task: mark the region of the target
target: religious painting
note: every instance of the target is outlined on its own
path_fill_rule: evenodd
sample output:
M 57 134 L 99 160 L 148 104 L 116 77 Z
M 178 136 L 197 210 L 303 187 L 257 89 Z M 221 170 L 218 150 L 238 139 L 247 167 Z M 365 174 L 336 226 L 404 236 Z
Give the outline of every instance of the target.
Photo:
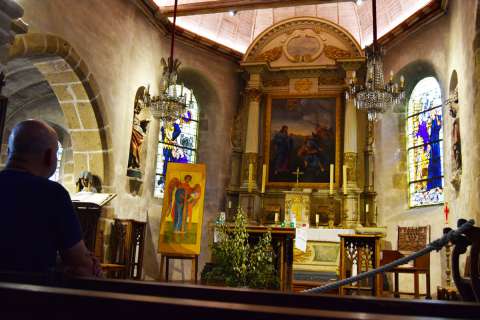
M 127 176 L 139 179 L 142 179 L 142 171 L 144 167 L 142 163 L 143 145 L 144 140 L 147 134 L 148 125 L 150 121 L 150 115 L 147 109 L 145 101 L 148 94 L 148 88 L 142 86 L 137 89 L 134 104 L 134 108 L 132 129 L 128 162 L 127 172 Z
M 181 254 L 200 254 L 200 247 L 202 227 L 204 202 L 206 173 L 205 164 L 189 164 L 175 163 L 169 162 L 167 168 L 165 189 L 160 228 L 159 243 L 158 249 L 160 253 Z
M 339 243 L 319 241 L 309 241 L 307 243 L 307 248 L 305 252 L 303 252 L 295 248 L 294 251 L 294 255 L 293 268 L 295 272 L 300 271 L 330 272 L 338 273 L 339 260 L 340 256 L 340 247 Z
M 444 202 L 443 146 L 443 122 L 441 90 L 439 85 L 436 79 L 431 76 L 420 81 L 415 87 L 413 91 L 409 102 L 407 120 L 407 139 L 409 175 L 409 203 L 410 207 L 422 206 L 440 204 Z
M 265 134 L 265 157 L 267 165 L 267 186 L 285 187 L 292 186 L 298 182 L 300 187 L 328 188 L 330 178 L 330 165 L 334 163 L 334 185 L 338 181 L 339 175 L 340 153 L 340 139 L 341 135 L 340 118 L 341 114 L 340 105 L 340 96 L 336 95 L 329 96 L 307 97 L 290 96 L 286 97 L 270 96 L 267 103 Z

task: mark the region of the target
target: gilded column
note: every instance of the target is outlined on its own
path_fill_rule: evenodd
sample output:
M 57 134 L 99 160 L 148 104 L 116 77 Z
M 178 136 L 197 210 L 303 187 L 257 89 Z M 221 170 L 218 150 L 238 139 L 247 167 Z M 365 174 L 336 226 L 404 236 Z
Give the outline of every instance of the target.
M 347 185 L 341 188 L 347 191 L 344 195 L 344 209 L 342 225 L 345 227 L 358 227 L 362 226 L 360 222 L 359 200 L 360 190 L 357 183 L 357 133 L 357 111 L 353 99 L 347 99 L 345 109 L 344 145 L 343 163 L 347 168 L 347 176 L 343 178 L 343 183 Z M 347 76 L 346 83 L 350 83 L 350 79 L 354 79 L 354 70 L 347 70 L 346 73 Z
M 248 188 L 249 176 L 250 174 L 252 177 L 252 190 L 257 190 L 257 176 L 259 144 L 260 113 L 261 85 L 261 77 L 259 73 L 252 73 L 246 89 L 246 94 L 248 106 L 248 117 L 245 147 L 242 162 L 242 187 Z
M 375 160 L 374 156 L 375 152 L 374 147 L 375 138 L 374 140 L 375 123 L 372 121 L 367 121 L 367 125 L 366 142 L 364 153 L 365 177 L 364 189 L 363 194 L 364 202 L 363 209 L 365 213 L 365 217 L 366 225 L 372 227 L 377 226 L 377 217 L 376 194 L 374 184 L 374 174 Z

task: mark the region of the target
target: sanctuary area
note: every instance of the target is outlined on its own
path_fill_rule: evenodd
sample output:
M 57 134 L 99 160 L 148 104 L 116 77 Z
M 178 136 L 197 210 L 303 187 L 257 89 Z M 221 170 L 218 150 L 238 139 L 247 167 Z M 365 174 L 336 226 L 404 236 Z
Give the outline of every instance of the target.
M 46 313 L 49 305 L 67 314 L 69 305 L 83 304 L 121 315 L 122 300 L 133 315 L 168 309 L 181 317 L 238 318 L 341 318 L 390 319 L 396 316 L 467 317 L 480 312 L 479 246 L 480 233 L 474 222 L 480 220 L 480 116 L 476 115 L 480 107 L 480 2 L 473 0 L 0 0 L 0 140 L 0 169 L 9 170 L 9 137 L 17 123 L 29 119 L 43 120 L 58 135 L 57 167 L 50 178 L 68 191 L 86 246 L 100 267 L 102 279 L 65 277 L 60 266 L 49 275 L 0 273 L 0 297 L 6 296 L 18 308 L 31 305 Z M 24 219 L 25 228 L 17 233 L 29 232 L 33 222 Z M 13 214 L 0 209 L 0 219 Z M 57 307 L 50 296 L 65 302 Z

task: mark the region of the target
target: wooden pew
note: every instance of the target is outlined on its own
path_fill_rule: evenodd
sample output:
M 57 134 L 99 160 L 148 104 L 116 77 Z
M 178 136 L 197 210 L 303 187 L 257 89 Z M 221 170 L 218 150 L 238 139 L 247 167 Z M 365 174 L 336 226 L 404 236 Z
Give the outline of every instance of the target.
M 163 296 L 153 296 L 112 292 L 63 288 L 4 282 L 0 284 L 0 316 L 4 319 L 30 319 L 37 318 L 72 319 L 86 319 L 107 316 L 111 318 L 121 318 L 132 317 L 139 318 L 155 315 L 159 317 L 173 317 L 177 319 L 210 319 L 214 320 L 239 319 L 343 319 L 389 320 L 398 319 L 398 315 L 346 311 L 342 309 L 336 310 L 322 310 L 311 308 L 299 308 L 287 306 L 275 306 L 217 301 L 211 301 L 196 299 L 174 298 Z M 447 317 L 434 317 L 402 316 L 402 319 L 452 319 Z M 251 292 L 253 296 L 257 292 Z
M 64 278 L 60 275 L 48 277 L 38 275 L 29 277 L 24 275 L 0 274 L 0 281 L 23 283 L 31 283 L 45 286 L 96 291 L 143 295 L 155 297 L 166 297 L 180 299 L 218 301 L 229 303 L 240 303 L 266 306 L 337 311 L 341 310 L 358 313 L 387 314 L 407 316 L 425 316 L 457 318 L 473 318 L 480 314 L 480 304 L 456 302 L 385 299 L 375 299 L 364 297 L 347 296 L 341 298 L 337 296 L 290 293 L 285 293 L 274 291 L 241 289 L 173 284 L 169 283 L 143 282 L 124 280 L 105 280 L 86 278 Z

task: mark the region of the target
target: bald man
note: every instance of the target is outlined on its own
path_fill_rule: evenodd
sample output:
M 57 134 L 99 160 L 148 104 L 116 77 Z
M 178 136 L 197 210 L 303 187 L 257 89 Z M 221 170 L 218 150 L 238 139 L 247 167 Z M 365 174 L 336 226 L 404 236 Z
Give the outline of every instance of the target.
M 94 276 L 99 274 L 98 262 L 87 249 L 83 240 L 80 226 L 68 193 L 61 185 L 47 179 L 56 171 L 57 161 L 58 138 L 55 131 L 45 122 L 36 120 L 28 120 L 19 123 L 14 127 L 8 141 L 8 160 L 5 168 L 0 174 L 0 270 L 41 273 L 52 271 L 56 268 L 56 258 L 59 251 L 66 272 L 79 276 Z

